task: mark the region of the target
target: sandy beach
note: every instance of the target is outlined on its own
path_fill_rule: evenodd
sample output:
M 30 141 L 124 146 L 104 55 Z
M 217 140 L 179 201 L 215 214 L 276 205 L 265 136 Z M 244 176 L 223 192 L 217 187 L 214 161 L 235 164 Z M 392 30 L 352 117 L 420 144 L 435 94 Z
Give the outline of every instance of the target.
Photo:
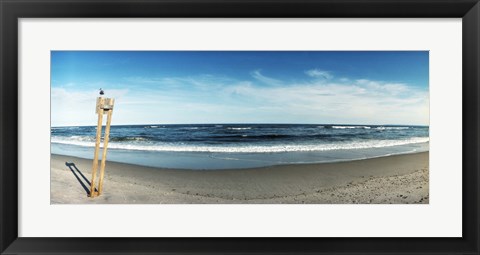
M 87 197 L 91 176 L 92 160 L 51 154 L 51 204 L 177 204 L 200 203 L 235 204 L 239 203 L 288 204 L 306 203 L 315 204 L 384 204 L 429 203 L 429 152 L 400 155 L 347 162 L 274 166 L 251 169 L 223 170 L 187 170 L 154 168 L 113 162 L 107 162 L 104 184 L 104 192 L 100 197 L 92 198 Z

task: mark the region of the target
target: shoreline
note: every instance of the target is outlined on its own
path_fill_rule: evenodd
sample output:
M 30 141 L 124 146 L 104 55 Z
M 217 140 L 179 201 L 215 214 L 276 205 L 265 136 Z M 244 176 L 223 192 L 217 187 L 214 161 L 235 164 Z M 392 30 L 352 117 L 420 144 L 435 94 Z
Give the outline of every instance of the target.
M 404 145 L 354 150 L 344 150 L 340 152 L 335 150 L 317 151 L 301 151 L 266 153 L 253 153 L 231 152 L 227 153 L 211 152 L 200 152 L 184 151 L 180 152 L 168 151 L 154 151 L 128 150 L 109 148 L 108 161 L 136 165 L 159 168 L 190 170 L 207 170 L 246 169 L 272 166 L 331 163 L 345 162 L 397 155 L 409 154 L 428 151 L 429 142 Z M 51 154 L 56 154 L 81 158 L 92 160 L 94 147 L 87 147 L 57 143 L 52 143 L 51 150 Z
M 278 167 L 297 166 L 308 165 L 329 164 L 342 163 L 360 161 L 394 156 L 409 155 L 414 154 L 425 153 L 429 153 L 428 149 L 427 151 L 414 151 L 397 153 L 375 156 L 366 157 L 362 158 L 346 159 L 341 159 L 329 161 L 313 162 L 284 163 L 280 164 L 276 164 L 254 167 L 232 168 L 226 168 L 220 169 L 216 168 L 210 169 L 198 169 L 180 168 L 158 167 L 154 166 L 137 164 L 133 163 L 129 163 L 117 161 L 107 159 L 107 162 L 125 165 L 128 165 L 132 167 L 141 167 L 168 170 L 193 171 L 233 171 L 253 169 L 260 169 L 272 167 Z M 67 157 L 82 160 L 88 160 L 92 161 L 94 159 L 85 157 L 74 156 L 51 153 L 51 156 Z M 101 155 L 99 155 L 99 163 L 101 160 Z M 104 149 L 101 146 L 100 149 Z M 108 151 L 111 152 L 111 149 Z
M 388 203 L 428 203 L 429 199 L 428 191 L 429 161 L 428 152 L 420 152 L 349 161 L 336 162 L 295 164 L 268 166 L 246 169 L 202 170 L 176 169 L 158 168 L 107 161 L 105 173 L 104 192 L 101 196 L 93 199 L 88 197 L 84 186 L 89 187 L 88 183 L 91 178 L 92 160 L 61 155 L 51 154 L 51 204 L 86 204 L 95 203 L 118 204 L 237 204 L 241 203 L 286 204 L 308 203 L 313 204 Z

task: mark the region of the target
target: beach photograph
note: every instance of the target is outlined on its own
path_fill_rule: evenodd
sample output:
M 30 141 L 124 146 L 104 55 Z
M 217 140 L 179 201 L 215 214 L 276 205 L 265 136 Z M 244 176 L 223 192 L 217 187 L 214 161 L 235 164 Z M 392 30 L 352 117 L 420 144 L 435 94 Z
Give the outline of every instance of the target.
M 71 51 L 51 51 L 50 204 L 429 204 L 429 51 Z

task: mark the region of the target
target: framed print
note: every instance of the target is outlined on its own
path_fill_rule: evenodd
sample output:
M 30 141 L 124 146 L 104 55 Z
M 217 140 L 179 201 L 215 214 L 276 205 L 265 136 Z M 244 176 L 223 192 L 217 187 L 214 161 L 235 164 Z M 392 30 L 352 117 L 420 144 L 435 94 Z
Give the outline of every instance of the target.
M 1 168 L 1 254 L 100 253 L 162 254 L 169 253 L 321 253 L 478 254 L 478 163 L 479 1 L 298 1 L 197 1 L 2 1 Z
M 424 51 L 51 51 L 51 204 L 99 203 L 104 204 L 388 204 L 429 204 L 428 157 L 429 146 L 428 79 L 428 52 Z M 89 96 L 97 93 L 96 80 L 115 79 L 120 68 L 127 75 L 115 81 L 118 85 L 104 83 L 99 90 L 97 121 L 91 119 Z M 374 70 L 388 80 L 415 79 L 409 83 L 396 83 L 347 77 L 349 72 L 364 73 Z M 92 166 L 91 149 L 96 168 L 87 179 L 82 171 Z M 274 75 L 284 74 L 281 79 L 269 77 L 258 69 L 259 65 Z M 96 78 L 77 85 L 78 81 L 91 76 Z M 326 71 L 311 66 L 328 66 L 330 70 Z M 87 124 L 105 122 L 103 134 L 103 125 L 93 126 Z M 398 67 L 403 70 L 401 76 L 395 77 Z M 70 172 L 77 176 L 72 183 Z M 75 64 L 75 70 L 66 67 Z M 77 192 L 76 186 L 86 192 Z

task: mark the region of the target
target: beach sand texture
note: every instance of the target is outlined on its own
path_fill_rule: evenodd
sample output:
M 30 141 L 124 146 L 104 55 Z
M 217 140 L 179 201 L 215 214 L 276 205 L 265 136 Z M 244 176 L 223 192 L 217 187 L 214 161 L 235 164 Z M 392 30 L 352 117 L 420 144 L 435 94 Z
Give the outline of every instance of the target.
M 87 197 L 91 176 L 92 160 L 56 155 L 51 155 L 51 204 L 204 204 L 296 204 L 300 203 L 317 204 L 402 204 L 411 203 L 424 204 L 429 203 L 429 152 L 417 153 L 345 162 L 314 164 L 288 165 L 273 166 L 252 169 L 222 170 L 186 170 L 153 168 L 107 161 L 104 184 L 104 192 L 100 197 L 92 198 Z

